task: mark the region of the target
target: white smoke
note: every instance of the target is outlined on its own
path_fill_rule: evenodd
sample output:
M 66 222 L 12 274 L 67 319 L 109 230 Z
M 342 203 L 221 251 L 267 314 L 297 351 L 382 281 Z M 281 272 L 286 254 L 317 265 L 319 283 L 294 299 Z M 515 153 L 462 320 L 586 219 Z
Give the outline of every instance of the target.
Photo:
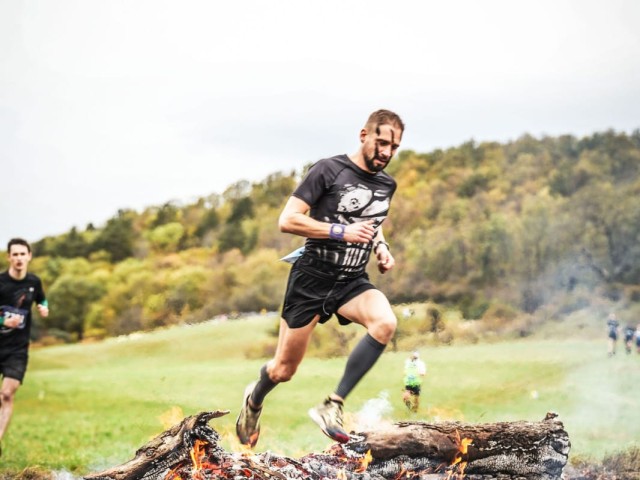
M 71 473 L 65 470 L 61 470 L 63 471 L 54 471 L 52 472 L 52 476 L 53 480 L 81 480 L 82 477 L 79 477 L 75 476 Z
M 378 429 L 391 424 L 390 420 L 385 420 L 384 417 L 389 415 L 393 409 L 389 399 L 389 394 L 386 390 L 379 393 L 377 398 L 367 400 L 359 412 L 356 413 L 356 423 L 359 429 L 364 430 L 369 430 Z

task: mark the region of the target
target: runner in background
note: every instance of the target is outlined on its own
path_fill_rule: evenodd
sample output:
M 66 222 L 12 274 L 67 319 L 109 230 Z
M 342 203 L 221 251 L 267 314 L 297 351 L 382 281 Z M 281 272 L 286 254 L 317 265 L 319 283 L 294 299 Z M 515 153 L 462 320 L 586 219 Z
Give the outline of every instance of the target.
M 426 364 L 420 359 L 418 351 L 413 351 L 409 358 L 405 360 L 404 371 L 404 385 L 403 400 L 408 409 L 412 412 L 417 412 L 419 407 L 421 390 L 423 378 L 426 374 Z

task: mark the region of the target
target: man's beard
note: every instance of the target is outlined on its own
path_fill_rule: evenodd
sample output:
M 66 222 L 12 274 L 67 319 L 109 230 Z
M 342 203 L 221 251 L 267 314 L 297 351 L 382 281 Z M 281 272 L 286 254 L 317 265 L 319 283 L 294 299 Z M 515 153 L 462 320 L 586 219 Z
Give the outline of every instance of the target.
M 365 154 L 364 160 L 367 167 L 370 172 L 376 173 L 381 171 L 385 169 L 388 163 L 389 162 L 385 162 L 379 158 L 377 148 L 372 157 L 367 157 Z M 376 159 L 383 163 L 381 165 L 377 165 L 374 163 Z

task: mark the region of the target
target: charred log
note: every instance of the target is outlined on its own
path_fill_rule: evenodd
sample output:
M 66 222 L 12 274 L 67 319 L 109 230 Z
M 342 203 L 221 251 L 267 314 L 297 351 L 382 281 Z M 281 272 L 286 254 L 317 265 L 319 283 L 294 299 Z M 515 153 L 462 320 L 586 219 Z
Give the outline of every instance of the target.
M 509 479 L 553 480 L 560 479 L 568 458 L 570 442 L 561 422 L 551 413 L 542 422 L 507 422 L 473 425 L 456 422 L 429 423 L 421 422 L 402 422 L 386 429 L 352 434 L 349 443 L 334 445 L 322 454 L 309 454 L 297 460 L 267 452 L 258 454 L 225 452 L 218 444 L 219 436 L 207 423 L 212 419 L 225 415 L 229 411 L 214 411 L 188 417 L 138 450 L 134 459 L 120 466 L 86 476 L 87 480 L 194 480 L 226 479 L 243 480 L 294 479 L 317 480 L 338 478 L 349 480 L 412 479 L 468 478 L 472 480 Z
M 456 422 L 446 422 L 430 424 L 420 422 L 398 423 L 391 429 L 362 433 L 362 441 L 353 440 L 346 445 L 357 452 L 369 451 L 378 465 L 404 457 L 411 463 L 416 459 L 421 463 L 426 459 L 451 465 L 465 463 L 465 473 L 469 476 L 475 475 L 488 476 L 504 475 L 516 478 L 559 479 L 567 462 L 570 446 L 568 435 L 555 414 L 548 414 L 542 422 L 502 422 L 490 424 L 473 425 Z M 377 470 L 372 463 L 371 472 Z
M 86 476 L 85 479 L 100 480 L 148 480 L 163 479 L 169 471 L 177 465 L 189 460 L 198 440 L 208 444 L 212 450 L 223 450 L 218 446 L 219 436 L 208 424 L 209 420 L 228 414 L 228 411 L 216 411 L 212 412 L 202 412 L 198 415 L 187 417 L 181 422 L 162 433 L 136 451 L 133 459 L 123 464 L 104 471 Z

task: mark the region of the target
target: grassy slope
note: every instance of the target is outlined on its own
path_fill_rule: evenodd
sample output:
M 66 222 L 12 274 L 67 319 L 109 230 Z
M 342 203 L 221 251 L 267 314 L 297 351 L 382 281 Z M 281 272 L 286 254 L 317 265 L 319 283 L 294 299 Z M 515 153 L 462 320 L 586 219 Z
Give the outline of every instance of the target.
M 274 319 L 258 318 L 178 328 L 88 345 L 72 345 L 33 350 L 25 385 L 19 390 L 13 421 L 5 438 L 1 469 L 20 469 L 29 466 L 69 470 L 80 474 L 109 467 L 130 459 L 138 447 L 186 415 L 209 409 L 231 410 L 230 414 L 211 423 L 222 436 L 225 449 L 240 449 L 233 433 L 235 418 L 245 384 L 255 378 L 263 360 L 245 360 L 244 350 L 267 339 Z M 429 371 L 424 387 L 422 410 L 418 415 L 409 414 L 400 401 L 401 372 L 406 352 L 386 352 L 370 374 L 349 397 L 347 408 L 352 429 L 367 428 L 366 419 L 355 415 L 368 400 L 388 397 L 384 418 L 391 421 L 455 419 L 470 422 L 541 420 L 547 411 L 558 411 L 572 440 L 572 455 L 599 458 L 606 453 L 626 448 L 640 439 L 640 411 L 637 407 L 640 378 L 640 354 L 607 359 L 605 340 L 574 339 L 568 340 L 540 339 L 488 344 L 421 349 Z M 313 451 L 321 451 L 330 443 L 308 418 L 305 411 L 335 387 L 344 365 L 344 359 L 321 360 L 307 357 L 292 382 L 278 387 L 267 399 L 258 451 L 268 450 L 295 457 Z

